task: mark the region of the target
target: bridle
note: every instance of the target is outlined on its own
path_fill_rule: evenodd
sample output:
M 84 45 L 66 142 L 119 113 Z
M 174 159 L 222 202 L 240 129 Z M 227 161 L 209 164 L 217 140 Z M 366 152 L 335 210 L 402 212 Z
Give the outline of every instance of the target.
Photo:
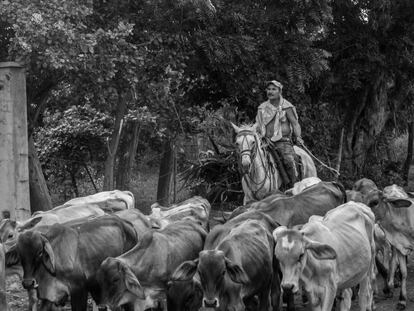
M 266 156 L 260 157 L 261 164 L 265 171 L 265 175 L 262 181 L 257 182 L 250 176 L 250 172 L 242 172 L 242 177 L 245 181 L 247 186 L 252 194 L 255 200 L 261 200 L 257 196 L 257 194 L 264 186 L 267 178 L 269 178 L 271 184 L 272 182 L 272 175 L 269 168 L 266 168 Z M 238 137 L 242 137 L 242 146 L 244 145 L 243 143 L 247 140 L 247 136 L 253 135 L 255 141 L 255 145 L 251 148 L 241 150 L 239 155 L 241 159 L 244 155 L 248 155 L 252 166 L 253 161 L 256 157 L 258 153 L 259 143 L 259 139 L 252 130 L 240 130 L 236 135 L 236 140 Z M 259 187 L 254 190 L 251 185 L 253 184 Z M 239 159 L 239 167 L 241 161 Z M 272 184 L 269 186 L 272 188 Z
M 250 130 L 241 130 L 238 134 L 237 132 L 236 138 L 240 137 L 244 137 L 242 139 L 242 145 L 247 140 L 247 136 L 252 135 L 254 136 L 255 140 L 255 146 L 249 149 L 244 149 L 240 151 L 240 158 L 245 155 L 248 155 L 250 159 L 251 163 L 255 157 L 256 157 L 258 145 L 258 140 L 257 136 L 253 134 Z

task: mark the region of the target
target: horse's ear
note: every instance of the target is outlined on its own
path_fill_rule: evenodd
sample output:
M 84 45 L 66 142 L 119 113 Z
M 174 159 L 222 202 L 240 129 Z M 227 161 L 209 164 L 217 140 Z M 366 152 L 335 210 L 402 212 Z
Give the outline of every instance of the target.
M 236 133 L 238 133 L 240 130 L 240 128 L 231 122 L 230 122 L 232 126 Z

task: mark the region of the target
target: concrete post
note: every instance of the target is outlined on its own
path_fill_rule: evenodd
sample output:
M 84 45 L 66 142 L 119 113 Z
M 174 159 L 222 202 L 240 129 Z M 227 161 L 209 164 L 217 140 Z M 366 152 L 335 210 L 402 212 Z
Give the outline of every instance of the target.
M 25 68 L 18 64 L 13 62 L 4 62 L 0 64 L 0 214 L 0 219 L 9 214 L 11 219 L 22 220 L 30 218 L 29 176 L 28 161 L 27 113 L 26 100 L 26 91 Z

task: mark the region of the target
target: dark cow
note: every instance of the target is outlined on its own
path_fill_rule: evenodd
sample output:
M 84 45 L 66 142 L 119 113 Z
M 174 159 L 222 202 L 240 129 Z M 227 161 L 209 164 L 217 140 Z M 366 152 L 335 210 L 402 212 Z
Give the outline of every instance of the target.
M 341 184 L 336 182 L 320 182 L 291 197 L 277 195 L 273 198 L 272 196 L 257 202 L 247 205 L 244 210 L 254 210 L 262 212 L 268 215 L 279 224 L 289 227 L 300 224 L 305 224 L 312 215 L 318 215 L 323 216 L 328 211 L 346 202 L 346 195 L 345 190 Z M 236 211 L 230 218 L 234 217 L 237 213 Z
M 117 216 L 126 221 L 130 222 L 133 226 L 137 234 L 139 239 L 140 239 L 142 235 L 150 229 L 151 229 L 152 225 L 151 221 L 147 218 L 149 217 L 145 215 L 142 212 L 137 209 L 128 209 L 126 210 L 120 211 L 112 214 Z
M 117 256 L 131 249 L 137 242 L 137 235 L 131 223 L 124 221 L 116 216 L 103 216 L 73 227 L 56 224 L 48 228 L 44 234 L 38 231 L 26 231 L 19 236 L 16 248 L 22 263 L 24 273 L 23 280 L 23 288 L 30 289 L 37 287 L 38 297 L 41 301 L 41 310 L 53 310 L 56 306 L 64 305 L 70 295 L 72 311 L 86 311 L 88 291 L 95 300 L 99 302 L 100 292 L 94 279 L 95 273 L 102 261 L 109 256 Z
M 165 295 L 171 275 L 178 265 L 184 261 L 196 258 L 204 243 L 206 232 L 199 223 L 189 220 L 184 220 L 171 223 L 161 230 L 152 230 L 145 233 L 141 241 L 132 249 L 126 253 L 115 258 L 110 257 L 103 261 L 97 273 L 97 280 L 102 291 L 101 305 L 106 305 L 113 309 L 122 305 L 133 305 L 135 311 L 143 310 L 165 304 Z
M 277 289 L 279 294 L 274 296 L 276 301 L 272 301 L 274 307 L 279 307 L 280 285 L 278 274 L 274 269 L 273 253 L 274 243 L 270 231 L 277 226 L 269 217 L 262 213 L 256 212 L 248 212 L 230 220 L 227 224 L 215 226 L 207 237 L 204 249 L 195 260 L 185 262 L 178 267 L 173 276 L 173 280 L 190 281 L 197 273 L 199 277 L 203 294 L 202 306 L 223 310 L 244 310 L 247 303 L 252 303 L 256 294 L 258 298 L 258 310 L 268 310 L 272 289 Z
M 203 296 L 200 282 L 195 276 L 191 280 L 187 281 L 170 281 L 168 285 L 167 296 L 167 311 L 198 311 L 202 306 L 202 298 Z

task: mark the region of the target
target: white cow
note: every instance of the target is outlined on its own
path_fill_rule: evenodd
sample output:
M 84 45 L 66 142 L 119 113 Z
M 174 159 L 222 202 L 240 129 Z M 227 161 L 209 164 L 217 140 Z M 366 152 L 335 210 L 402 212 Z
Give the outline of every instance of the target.
M 294 195 L 298 194 L 302 192 L 306 189 L 312 186 L 321 182 L 321 179 L 317 177 L 308 177 L 299 181 L 294 184 L 293 188 L 287 190 L 285 193 L 290 195 Z
M 360 284 L 359 305 L 361 311 L 372 310 L 373 303 L 372 294 L 372 280 L 374 276 L 375 256 L 374 227 L 375 217 L 371 210 L 362 203 L 348 202 L 330 211 L 322 218 L 315 217 L 300 229 L 292 229 L 282 226 L 274 230 L 273 235 L 276 242 L 275 255 L 279 261 L 283 276 L 281 284 L 285 291 L 298 292 L 300 282 L 308 296 L 312 310 L 325 311 L 331 311 L 337 293 L 343 296 L 340 305 L 341 310 L 349 310 L 351 302 L 351 287 Z
M 129 191 L 113 190 L 111 191 L 104 191 L 88 196 L 75 198 L 68 201 L 61 206 L 59 206 L 63 208 L 69 205 L 79 205 L 91 203 L 95 204 L 107 213 L 111 213 L 122 210 L 135 208 L 135 201 L 133 193 Z M 60 207 L 56 207 L 56 209 Z
M 149 216 L 149 220 L 156 226 L 163 228 L 170 223 L 176 221 L 181 220 L 184 218 L 189 218 L 200 223 L 204 229 L 208 229 L 208 223 L 211 206 L 209 202 L 205 199 L 199 196 L 194 196 L 184 201 L 169 207 L 164 207 L 155 202 L 151 207 L 151 213 Z

